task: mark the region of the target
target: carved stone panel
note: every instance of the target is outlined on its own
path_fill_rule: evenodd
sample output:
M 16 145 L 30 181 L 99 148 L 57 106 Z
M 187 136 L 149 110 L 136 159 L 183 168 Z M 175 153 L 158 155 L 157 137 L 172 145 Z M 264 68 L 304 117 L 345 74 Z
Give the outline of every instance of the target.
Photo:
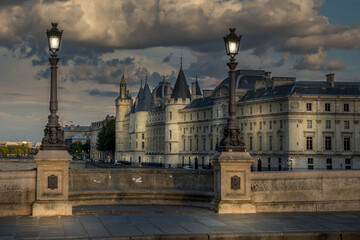
M 58 187 L 58 176 L 56 176 L 53 174 L 49 176 L 48 177 L 48 188 L 52 190 L 57 189 Z
M 231 177 L 231 189 L 236 190 L 240 189 L 240 177 L 239 177 L 235 175 L 236 176 Z

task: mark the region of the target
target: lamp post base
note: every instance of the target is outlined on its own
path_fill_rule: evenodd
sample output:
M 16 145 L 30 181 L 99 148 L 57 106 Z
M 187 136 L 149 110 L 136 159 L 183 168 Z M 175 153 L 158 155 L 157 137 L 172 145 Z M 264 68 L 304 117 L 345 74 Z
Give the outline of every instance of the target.
M 72 204 L 68 201 L 35 201 L 32 207 L 32 216 L 67 216 L 72 215 Z

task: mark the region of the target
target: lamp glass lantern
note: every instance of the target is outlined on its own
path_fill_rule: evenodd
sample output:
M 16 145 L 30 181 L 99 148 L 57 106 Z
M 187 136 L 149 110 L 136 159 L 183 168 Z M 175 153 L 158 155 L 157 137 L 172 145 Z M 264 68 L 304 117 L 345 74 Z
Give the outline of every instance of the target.
M 62 33 L 64 31 L 59 31 L 59 29 L 57 27 L 58 24 L 56 23 L 52 23 L 52 27 L 51 30 L 47 30 L 47 34 L 49 46 L 49 50 L 54 54 L 59 50 L 60 46 Z
M 230 28 L 230 33 L 224 37 L 225 46 L 227 54 L 228 55 L 232 57 L 233 57 L 238 54 L 240 42 L 242 36 L 237 36 L 235 32 L 236 28 Z

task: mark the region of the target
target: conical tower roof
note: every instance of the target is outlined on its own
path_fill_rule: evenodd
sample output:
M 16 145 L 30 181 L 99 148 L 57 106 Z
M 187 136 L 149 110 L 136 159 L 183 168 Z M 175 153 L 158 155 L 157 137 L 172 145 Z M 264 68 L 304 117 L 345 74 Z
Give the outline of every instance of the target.
M 150 111 L 153 105 L 154 101 L 154 100 L 152 95 L 148 84 L 146 80 L 146 82 L 144 88 L 141 95 L 140 95 L 138 103 L 135 109 L 135 111 Z
M 180 69 L 174 88 L 172 92 L 171 98 L 177 99 L 181 98 L 183 99 L 190 98 L 191 96 L 184 72 L 183 71 L 182 67 L 181 65 Z
M 196 83 L 196 87 L 195 94 L 198 95 L 202 95 L 202 92 L 199 85 L 197 78 L 196 77 L 195 85 Z

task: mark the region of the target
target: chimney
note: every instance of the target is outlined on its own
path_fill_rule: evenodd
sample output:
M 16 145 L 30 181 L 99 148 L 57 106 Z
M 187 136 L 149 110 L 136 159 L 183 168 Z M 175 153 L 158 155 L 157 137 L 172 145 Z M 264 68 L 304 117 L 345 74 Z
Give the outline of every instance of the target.
M 265 72 L 266 78 L 269 79 L 271 78 L 271 72 Z
M 192 82 L 191 99 L 192 100 L 196 99 L 196 82 Z
M 326 81 L 329 85 L 330 84 L 331 87 L 334 87 L 334 78 L 335 74 L 333 73 L 329 73 L 331 74 L 327 74 L 326 77 Z

